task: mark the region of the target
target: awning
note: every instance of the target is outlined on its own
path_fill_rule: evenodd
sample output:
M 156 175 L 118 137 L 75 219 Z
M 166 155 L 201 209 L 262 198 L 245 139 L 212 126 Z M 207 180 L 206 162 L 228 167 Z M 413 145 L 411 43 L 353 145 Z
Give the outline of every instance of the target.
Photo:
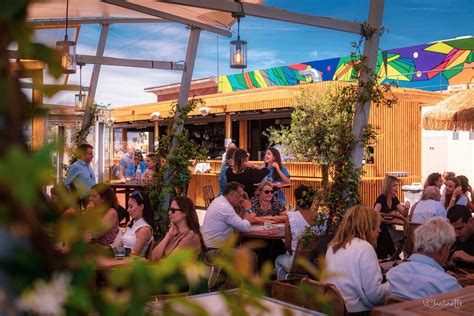
M 423 116 L 423 121 L 422 125 L 425 130 L 440 130 L 449 131 L 454 130 L 467 131 L 471 131 L 474 126 L 474 89 L 469 89 L 455 94 L 445 99 L 437 104 Z
M 185 24 L 192 24 L 205 30 L 221 33 L 223 35 L 230 36 L 229 28 L 235 21 L 230 12 L 225 12 L 184 6 L 180 5 L 165 3 L 152 0 L 69 0 L 69 6 L 68 13 L 71 24 L 80 23 L 80 19 L 89 20 L 97 19 L 99 24 L 101 19 L 107 18 L 112 19 L 141 19 L 148 20 L 156 18 L 157 22 L 164 21 L 177 22 Z M 59 19 L 64 20 L 66 11 L 66 0 L 44 0 L 32 3 L 28 8 L 28 15 L 27 20 L 36 25 L 51 25 L 52 22 Z M 259 4 L 264 0 L 241 0 L 245 2 Z

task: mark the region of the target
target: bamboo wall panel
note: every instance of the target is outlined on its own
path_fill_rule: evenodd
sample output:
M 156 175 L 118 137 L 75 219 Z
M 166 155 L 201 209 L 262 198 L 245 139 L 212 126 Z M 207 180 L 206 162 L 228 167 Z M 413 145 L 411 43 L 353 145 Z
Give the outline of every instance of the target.
M 288 170 L 292 178 L 293 177 L 316 178 L 322 178 L 322 173 L 321 166 L 315 163 L 305 162 L 285 162 L 284 165 Z M 375 164 L 370 164 L 363 167 L 364 173 L 365 171 L 364 177 L 374 177 L 379 176 L 377 172 L 378 168 Z M 206 161 L 211 165 L 211 173 L 219 173 L 221 169 L 222 164 L 221 160 L 210 160 Z M 262 165 L 264 161 L 251 161 L 258 165 Z M 380 176 L 384 176 L 384 172 Z
M 386 172 L 397 171 L 409 172 L 413 176 L 417 176 L 421 175 L 421 130 L 420 126 L 421 118 L 421 109 L 415 101 L 408 101 L 401 98 L 398 103 L 391 108 L 383 107 L 372 107 L 368 122 L 378 128 L 377 133 L 378 135 L 374 146 L 375 151 L 374 156 L 375 168 L 365 175 L 367 176 L 383 177 Z
M 202 188 L 205 185 L 211 185 L 213 188 L 215 196 L 219 193 L 218 178 L 218 174 L 193 174 L 189 186 L 188 195 L 195 203 L 198 207 L 203 208 L 205 204 L 204 203 Z M 371 177 L 369 178 L 363 178 L 359 186 L 359 192 L 364 205 L 372 207 L 377 198 L 381 193 L 383 177 Z M 290 204 L 294 207 L 296 203 L 294 196 L 294 189 L 303 184 L 315 187 L 321 187 L 321 179 L 313 178 L 296 178 L 291 179 L 292 187 L 283 189 L 287 200 L 287 208 Z M 421 177 L 417 176 L 411 176 L 409 177 L 400 177 L 399 180 L 400 187 L 398 196 L 401 202 L 404 197 L 401 190 L 402 186 L 407 184 L 411 184 L 414 182 L 420 182 Z

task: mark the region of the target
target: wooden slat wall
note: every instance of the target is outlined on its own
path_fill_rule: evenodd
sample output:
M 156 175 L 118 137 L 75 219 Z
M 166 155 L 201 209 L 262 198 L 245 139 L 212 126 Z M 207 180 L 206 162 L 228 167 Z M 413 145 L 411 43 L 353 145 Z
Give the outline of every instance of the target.
M 188 195 L 195 203 L 198 207 L 203 208 L 205 204 L 204 203 L 202 188 L 205 185 L 211 185 L 213 188 L 215 196 L 219 193 L 218 178 L 218 174 L 194 174 L 189 185 Z M 384 177 L 371 177 L 369 178 L 364 178 L 361 182 L 359 190 L 363 203 L 368 206 L 372 206 L 380 192 Z M 293 178 L 291 181 L 293 185 L 289 188 L 285 188 L 284 191 L 287 201 L 287 206 L 291 205 L 294 207 L 296 203 L 294 196 L 294 189 L 303 184 L 316 187 L 321 187 L 321 179 L 309 178 Z M 403 200 L 403 194 L 401 190 L 402 186 L 407 184 L 411 184 L 414 182 L 419 182 L 422 178 L 418 176 L 404 177 L 399 178 L 400 188 L 398 196 L 402 202 Z
M 409 172 L 410 175 L 417 176 L 421 175 L 421 130 L 420 126 L 421 118 L 421 109 L 418 104 L 413 101 L 404 100 L 402 95 L 399 95 L 399 103 L 392 108 L 382 107 L 372 107 L 368 122 L 379 128 L 377 131 L 378 136 L 375 145 L 375 151 L 374 158 L 375 160 L 374 169 L 367 173 L 366 176 L 383 177 L 386 172 L 395 171 L 402 171 Z

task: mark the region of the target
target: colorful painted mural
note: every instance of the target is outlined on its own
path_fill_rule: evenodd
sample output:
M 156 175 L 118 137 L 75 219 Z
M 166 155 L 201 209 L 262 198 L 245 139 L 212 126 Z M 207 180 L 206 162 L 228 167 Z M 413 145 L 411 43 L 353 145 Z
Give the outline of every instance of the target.
M 474 83 L 474 37 L 466 37 L 457 39 L 383 51 L 379 51 L 377 66 L 377 71 L 381 79 L 381 83 L 388 82 L 403 87 L 407 87 L 433 91 L 440 90 L 446 90 L 449 86 L 453 85 Z M 296 85 L 300 83 L 333 80 L 352 81 L 355 77 L 353 66 L 353 61 L 349 56 L 308 62 L 285 66 L 247 72 L 240 74 L 219 76 L 219 90 L 223 92 L 229 92 L 263 87 Z

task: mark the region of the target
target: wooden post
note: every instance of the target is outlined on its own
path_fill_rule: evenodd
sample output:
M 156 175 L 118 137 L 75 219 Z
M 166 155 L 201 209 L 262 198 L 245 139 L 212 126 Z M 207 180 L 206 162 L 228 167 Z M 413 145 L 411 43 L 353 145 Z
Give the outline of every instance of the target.
M 154 148 L 155 150 L 158 145 L 159 139 L 159 120 L 157 119 L 158 120 L 154 120 Z
M 228 145 L 227 144 L 232 142 L 232 124 L 231 117 L 230 113 L 226 113 L 225 116 L 225 138 L 224 145 Z
M 369 25 L 374 31 L 373 33 L 369 35 L 365 41 L 363 54 L 366 58 L 365 65 L 368 69 L 375 70 L 377 59 L 377 55 L 379 44 L 384 5 L 384 0 L 371 0 L 370 4 L 368 21 Z M 362 164 L 364 149 L 360 144 L 360 140 L 362 136 L 363 130 L 367 124 L 370 111 L 371 100 L 370 100 L 362 104 L 357 104 L 353 123 L 352 132 L 354 139 L 357 143 L 351 154 L 351 162 L 354 164 L 354 168 L 358 168 L 362 167 Z M 369 73 L 363 69 L 359 80 L 366 81 L 375 79 L 369 77 Z
M 43 94 L 41 89 L 43 85 L 43 70 L 32 70 L 33 90 L 33 106 L 35 109 L 39 109 L 43 107 Z M 43 116 L 37 116 L 32 119 L 32 149 L 37 150 L 43 146 L 44 140 L 44 120 Z
M 248 121 L 246 120 L 240 120 L 239 123 L 239 148 L 243 149 L 248 150 Z
M 122 128 L 122 135 L 121 139 L 122 151 L 127 152 L 127 146 L 128 148 L 127 140 L 128 142 L 127 135 L 127 128 Z
M 173 138 L 170 145 L 168 157 L 172 157 L 179 146 L 179 141 L 178 136 L 181 132 L 183 128 L 183 122 L 179 122 L 178 118 L 182 109 L 186 107 L 194 68 L 201 29 L 193 26 L 191 26 L 189 39 L 187 48 L 185 64 L 185 69 L 182 75 L 178 100 L 173 128 Z M 174 176 L 174 171 L 168 163 L 164 175 L 164 187 L 168 188 L 170 185 Z M 167 209 L 171 202 L 171 193 L 166 192 L 163 197 L 162 209 Z

